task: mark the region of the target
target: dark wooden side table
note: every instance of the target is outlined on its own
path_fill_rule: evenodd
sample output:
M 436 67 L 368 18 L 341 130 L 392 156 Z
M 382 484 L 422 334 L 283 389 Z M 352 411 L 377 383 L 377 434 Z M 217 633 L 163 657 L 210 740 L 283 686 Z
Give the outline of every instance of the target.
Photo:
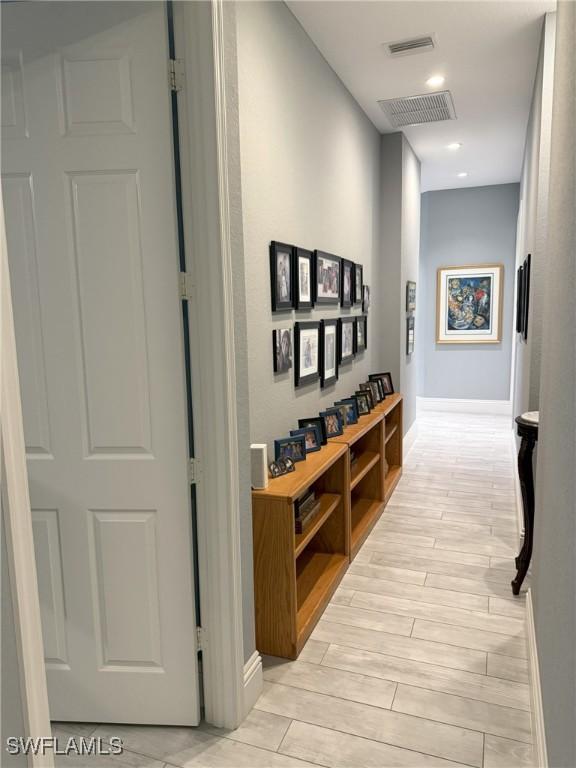
M 533 453 L 538 436 L 539 416 L 538 412 L 529 412 L 516 417 L 517 432 L 521 439 L 521 443 L 518 455 L 518 472 L 522 495 L 524 524 L 525 529 L 523 546 L 515 560 L 517 575 L 511 583 L 513 594 L 519 596 L 520 589 L 529 567 L 532 554 L 533 542 L 534 516 L 535 501 L 534 490 Z

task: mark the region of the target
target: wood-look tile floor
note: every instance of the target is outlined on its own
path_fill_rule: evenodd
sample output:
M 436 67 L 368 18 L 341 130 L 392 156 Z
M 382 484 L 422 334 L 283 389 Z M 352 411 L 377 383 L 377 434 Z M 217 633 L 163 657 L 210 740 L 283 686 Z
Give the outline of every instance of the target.
M 513 598 L 510 588 L 518 542 L 514 488 L 514 458 L 508 418 L 426 413 L 419 418 L 419 436 L 405 463 L 404 475 L 386 510 L 359 552 L 297 662 L 265 657 L 265 690 L 244 724 L 232 733 L 205 726 L 193 729 L 58 724 L 55 731 L 64 737 L 70 731 L 107 738 L 120 735 L 128 752 L 113 761 L 88 757 L 84 762 L 65 760 L 62 764 L 99 768 L 191 766 L 290 766 L 319 765 L 334 768 L 432 768 L 514 768 L 533 766 L 525 623 L 525 597 Z

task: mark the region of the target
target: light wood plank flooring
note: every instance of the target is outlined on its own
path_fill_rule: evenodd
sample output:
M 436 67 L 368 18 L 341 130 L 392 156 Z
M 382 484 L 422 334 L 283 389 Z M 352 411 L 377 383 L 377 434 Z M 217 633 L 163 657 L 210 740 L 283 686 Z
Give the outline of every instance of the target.
M 518 546 L 514 490 L 514 456 L 510 436 L 510 422 L 507 418 L 427 413 L 420 417 L 418 440 L 406 460 L 404 475 L 385 512 L 363 546 L 297 662 L 265 658 L 265 691 L 244 724 L 232 733 L 205 726 L 195 729 L 57 724 L 56 732 L 64 736 L 71 730 L 103 737 L 120 736 L 129 752 L 113 762 L 88 757 L 84 762 L 65 760 L 65 765 L 159 768 L 166 766 L 290 766 L 319 765 L 334 768 L 440 767 L 513 768 L 532 766 L 530 704 L 524 617 L 525 597 L 513 598 L 509 587 Z

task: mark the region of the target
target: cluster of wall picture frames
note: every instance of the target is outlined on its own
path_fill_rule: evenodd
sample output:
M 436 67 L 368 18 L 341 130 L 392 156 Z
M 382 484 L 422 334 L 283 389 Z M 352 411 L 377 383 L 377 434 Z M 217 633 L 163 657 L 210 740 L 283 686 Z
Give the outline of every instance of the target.
M 362 416 L 370 414 L 372 410 L 388 396 L 395 392 L 390 372 L 370 374 L 367 382 L 362 382 L 354 393 L 335 402 L 333 406 L 312 417 L 298 419 L 298 429 L 291 430 L 289 436 L 274 440 L 274 461 L 269 464 L 270 477 L 276 477 L 293 469 L 293 463 L 306 460 L 307 454 L 318 451 L 332 438 L 342 435 L 346 427 L 356 424 Z
M 367 347 L 367 314 L 370 302 L 370 288 L 363 283 L 363 266 L 346 259 L 318 250 L 313 251 L 287 244 L 273 241 L 270 245 L 271 289 L 272 311 L 309 310 L 315 307 L 338 306 L 345 308 L 362 308 L 362 314 L 317 321 L 297 321 L 292 328 L 286 327 L 273 330 L 273 356 L 275 373 L 284 373 L 293 368 L 296 387 L 320 380 L 323 387 L 338 380 L 339 368 L 352 362 L 355 356 L 362 353 Z
M 440 267 L 437 273 L 437 343 L 443 344 L 500 343 L 501 337 L 504 267 L 500 264 L 481 264 L 483 265 Z
M 529 253 L 521 266 L 517 269 L 517 295 L 516 318 L 516 330 L 525 342 L 528 337 L 529 302 L 530 286 L 531 256 Z

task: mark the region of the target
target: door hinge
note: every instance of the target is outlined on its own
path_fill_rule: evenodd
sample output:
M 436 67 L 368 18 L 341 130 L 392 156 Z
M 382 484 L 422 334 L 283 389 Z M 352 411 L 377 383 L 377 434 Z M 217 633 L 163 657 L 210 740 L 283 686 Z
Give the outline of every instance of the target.
M 171 91 L 178 92 L 184 88 L 184 64 L 182 59 L 169 59 L 169 82 Z
M 204 646 L 204 631 L 202 627 L 198 626 L 196 628 L 196 650 L 198 651 L 203 650 Z
M 188 272 L 180 272 L 179 280 L 180 288 L 180 298 L 183 299 L 188 300 L 192 299 L 192 295 L 193 285 L 191 277 Z
M 188 476 L 190 484 L 194 484 L 198 481 L 199 468 L 199 464 L 198 460 L 194 458 L 190 458 L 188 465 Z

